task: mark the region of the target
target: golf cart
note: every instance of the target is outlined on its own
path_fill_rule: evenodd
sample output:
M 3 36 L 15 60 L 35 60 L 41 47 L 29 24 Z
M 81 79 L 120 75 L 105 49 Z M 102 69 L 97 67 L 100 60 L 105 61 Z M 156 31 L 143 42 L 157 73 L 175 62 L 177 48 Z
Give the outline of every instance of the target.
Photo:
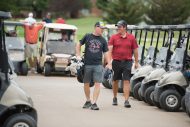
M 12 78 L 13 70 L 11 63 L 11 61 L 9 60 L 5 41 L 4 20 L 10 18 L 11 14 L 8 12 L 4 12 L 0 11 L 0 127 L 37 127 L 37 113 L 33 106 L 33 104 L 32 100 L 20 87 Z
M 45 24 L 43 31 L 43 36 L 41 39 L 41 46 L 39 50 L 40 53 L 37 64 L 37 71 L 38 73 L 42 73 L 44 70 L 44 75 L 47 76 L 51 74 L 51 72 L 63 72 L 66 74 L 74 75 L 75 76 L 77 74 L 73 74 L 70 70 L 66 69 L 71 63 L 71 59 L 75 54 L 75 33 L 77 29 L 77 27 L 73 25 L 64 24 L 54 23 L 47 23 L 49 24 Z
M 186 89 L 186 93 L 184 98 L 185 104 L 184 106 L 186 111 L 190 118 L 190 45 L 189 47 L 189 55 L 187 56 L 189 56 L 188 60 L 189 58 L 189 63 L 187 68 L 188 68 L 186 72 L 185 73 L 186 76 L 189 82 L 189 85 Z M 183 105 L 183 102 L 182 103 Z
M 185 107 L 186 111 L 190 118 L 190 85 L 189 83 L 189 87 L 186 88 L 185 101 Z M 189 78 L 190 78 L 190 77 L 189 76 Z
M 134 97 L 135 98 L 139 100 L 142 100 L 139 95 L 139 89 L 141 85 L 141 83 L 145 76 L 153 70 L 153 66 L 156 59 L 157 59 L 156 56 L 158 49 L 158 45 L 160 37 L 160 34 L 161 26 L 147 26 L 145 29 L 145 33 L 144 46 L 146 42 L 147 44 L 147 38 L 148 32 L 151 33 L 150 46 L 147 50 L 145 60 L 142 55 L 142 57 L 140 62 L 142 66 L 136 70 L 134 74 L 131 78 L 130 80 L 131 84 L 131 93 Z M 153 45 L 155 33 L 157 32 L 157 38 L 155 44 L 156 45 Z M 145 45 L 142 50 L 142 54 L 144 54 L 145 50 Z
M 173 47 L 174 46 L 175 49 L 178 45 L 172 45 L 173 44 L 172 41 L 171 36 L 174 36 L 174 34 L 173 30 L 175 30 L 175 34 L 176 33 L 179 31 L 178 43 L 182 43 L 181 40 L 182 40 L 181 35 L 183 28 L 185 31 L 185 26 L 182 26 L 179 30 L 179 26 L 177 26 L 178 28 L 177 30 L 175 25 L 175 29 L 170 28 L 172 27 L 170 26 L 164 26 L 163 25 L 162 30 L 164 30 L 164 39 L 163 39 L 164 41 L 166 36 L 166 32 L 167 32 L 170 39 L 168 44 L 169 46 L 166 45 L 164 46 L 160 49 L 160 53 L 158 54 L 157 58 L 154 63 L 154 70 L 153 70 L 147 75 L 145 77 L 142 81 L 140 88 L 139 94 L 144 101 L 151 105 L 154 105 L 151 98 L 152 94 L 154 90 L 155 85 L 163 74 L 167 72 L 165 71 L 168 71 L 168 65 L 170 57 L 172 62 L 175 62 L 175 59 L 173 61 L 172 58 L 174 58 L 176 57 L 171 57 L 172 51 L 175 56 L 176 53 L 175 52 L 178 52 L 178 49 L 174 51 L 171 50 L 174 50 Z M 173 35 L 170 35 L 171 34 Z
M 185 90 L 189 84 L 188 81 L 188 79 L 184 74 L 188 68 L 187 67 L 189 63 L 188 56 L 188 49 L 190 33 L 190 26 L 186 24 L 185 29 L 186 29 L 188 33 L 186 41 L 185 48 L 181 47 L 183 48 L 176 49 L 177 52 L 176 53 L 173 57 L 174 57 L 170 63 L 169 67 L 169 71 L 167 72 L 162 76 L 161 77 L 156 85 L 153 93 L 152 94 L 152 99 L 155 104 L 156 102 L 156 106 L 161 108 L 167 111 L 173 112 L 179 110 L 181 106 L 181 102 L 182 98 L 185 94 Z
M 6 43 L 8 51 L 10 58 L 14 65 L 15 71 L 17 74 L 26 75 L 28 74 L 28 66 L 26 62 L 25 53 L 24 47 L 25 48 L 24 38 L 19 36 L 19 32 L 18 28 L 22 28 L 23 30 L 23 24 L 19 22 L 8 21 L 6 22 L 5 23 L 6 40 Z
M 110 38 L 112 35 L 117 33 L 117 26 L 116 28 L 115 24 L 106 24 L 105 28 L 106 26 L 106 29 L 104 31 L 102 36 L 104 37 L 107 42 L 108 42 Z

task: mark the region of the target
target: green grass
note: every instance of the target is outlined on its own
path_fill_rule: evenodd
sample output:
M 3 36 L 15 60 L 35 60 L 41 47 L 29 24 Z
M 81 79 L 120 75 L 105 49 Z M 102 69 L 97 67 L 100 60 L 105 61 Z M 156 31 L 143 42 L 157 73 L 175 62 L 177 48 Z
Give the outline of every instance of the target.
M 95 17 L 84 17 L 86 18 L 72 19 L 66 20 L 66 23 L 69 24 L 74 25 L 78 27 L 77 34 L 76 32 L 77 36 L 77 39 L 80 40 L 86 33 L 90 33 L 93 32 L 94 26 L 94 25 L 96 22 L 101 20 L 101 18 Z

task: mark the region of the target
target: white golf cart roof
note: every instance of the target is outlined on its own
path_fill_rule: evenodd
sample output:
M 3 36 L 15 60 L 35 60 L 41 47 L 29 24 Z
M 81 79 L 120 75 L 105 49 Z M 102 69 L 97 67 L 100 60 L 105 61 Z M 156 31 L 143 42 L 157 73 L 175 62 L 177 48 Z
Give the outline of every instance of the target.
M 106 24 L 106 28 L 111 29 L 116 29 L 118 28 L 114 25 L 116 24 Z
M 118 28 L 114 25 L 116 24 L 106 24 L 106 28 L 109 29 L 116 29 Z M 133 25 L 127 25 L 127 28 L 131 28 L 129 29 L 134 28 L 138 26 Z
M 66 24 L 54 23 L 48 23 L 43 26 L 47 28 L 60 29 L 73 30 L 77 30 L 77 27 L 73 25 Z

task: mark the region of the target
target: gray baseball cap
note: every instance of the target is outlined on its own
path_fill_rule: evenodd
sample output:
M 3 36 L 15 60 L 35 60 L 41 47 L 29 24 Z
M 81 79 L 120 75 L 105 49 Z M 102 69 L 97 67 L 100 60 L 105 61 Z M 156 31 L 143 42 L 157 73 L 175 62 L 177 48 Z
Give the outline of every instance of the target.
M 117 22 L 118 23 L 114 25 L 116 26 L 126 26 L 127 28 L 127 22 L 125 20 L 121 20 Z

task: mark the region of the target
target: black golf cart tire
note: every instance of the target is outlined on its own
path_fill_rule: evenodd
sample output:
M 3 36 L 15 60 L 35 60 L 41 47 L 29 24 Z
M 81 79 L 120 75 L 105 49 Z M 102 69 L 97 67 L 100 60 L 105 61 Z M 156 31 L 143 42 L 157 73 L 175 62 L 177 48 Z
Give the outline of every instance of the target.
M 92 87 L 96 84 L 94 82 L 90 82 L 90 87 Z
M 180 94 L 175 90 L 174 90 L 168 89 L 170 90 L 166 90 L 162 92 L 159 99 L 159 103 L 162 109 L 163 109 L 170 112 L 175 112 L 179 110 L 181 106 L 181 98 L 182 98 Z M 175 96 L 178 100 L 178 102 L 175 107 L 169 107 L 166 103 L 166 98 L 170 95 L 171 95 Z
M 102 83 L 105 88 L 111 89 L 111 85 L 110 84 L 108 81 L 104 80 Z
M 139 95 L 139 89 L 141 85 L 141 82 L 139 82 L 135 84 L 133 91 L 133 97 L 138 100 L 141 101 L 142 101 L 140 96 Z
M 102 84 L 105 88 L 109 89 L 106 81 L 103 81 Z
M 189 112 L 186 108 L 186 112 L 189 117 L 190 117 L 190 110 Z
M 26 76 L 28 73 L 28 66 L 26 62 L 22 62 L 24 63 L 21 63 L 20 68 L 20 74 Z
M 23 123 L 29 126 L 30 127 L 37 127 L 37 122 L 33 119 L 35 118 L 33 118 L 27 114 L 21 113 L 17 114 L 16 114 L 9 117 L 5 122 L 3 126 L 4 127 L 12 127 L 16 124 L 21 123 Z
M 123 93 L 123 82 L 124 81 L 120 80 L 118 82 L 118 91 L 119 93 Z
M 152 95 L 155 87 L 156 86 L 150 86 L 146 89 L 144 98 L 146 102 L 147 103 L 152 106 L 154 105 L 154 104 L 151 98 L 151 93 Z
M 185 96 L 183 96 L 181 100 L 181 106 L 183 111 L 186 111 L 185 100 Z
M 51 73 L 51 67 L 49 63 L 45 63 L 44 68 L 44 74 L 45 76 L 49 76 Z
M 38 62 L 36 62 L 36 72 L 41 74 L 43 71 L 43 70 L 40 66 Z
M 161 109 L 161 107 L 160 105 L 159 102 L 157 102 L 154 100 L 154 95 L 152 99 L 152 101 L 154 106 L 158 107 L 159 109 Z M 154 92 L 154 91 L 153 91 Z M 154 94 L 154 93 L 153 94 Z

